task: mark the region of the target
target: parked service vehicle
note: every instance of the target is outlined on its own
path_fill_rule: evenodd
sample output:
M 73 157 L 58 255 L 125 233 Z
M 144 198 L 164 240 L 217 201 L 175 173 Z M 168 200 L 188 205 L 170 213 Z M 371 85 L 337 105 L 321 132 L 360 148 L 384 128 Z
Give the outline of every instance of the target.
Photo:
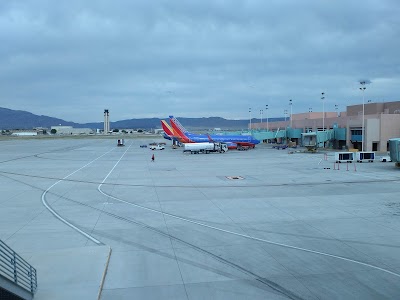
M 149 148 L 152 150 L 163 150 L 166 148 L 162 145 L 156 144 L 158 145 L 151 145 Z
M 282 145 L 276 145 L 271 148 L 274 148 L 280 150 L 280 149 L 284 149 L 288 148 L 288 145 L 284 144 Z
M 117 146 L 124 146 L 125 144 L 124 139 L 118 139 L 117 142 Z
M 336 152 L 335 155 L 335 162 L 338 163 L 345 163 L 360 162 L 358 163 L 367 162 L 374 162 L 375 158 L 375 153 L 373 152 L 369 152 L 364 151 L 360 152 Z
M 355 155 L 354 152 L 336 152 L 335 155 L 335 162 L 338 163 L 352 163 L 354 160 Z
M 392 162 L 391 158 L 390 157 L 390 153 L 387 154 L 389 155 L 382 156 L 380 157 L 380 161 L 383 162 Z
M 250 146 L 244 146 L 238 145 L 236 149 L 239 151 L 246 151 L 250 149 Z
M 356 152 L 356 161 L 361 163 L 362 162 L 374 162 L 375 158 L 375 154 L 374 152 L 370 152 L 363 151 L 359 152 Z
M 206 154 L 214 152 L 223 153 L 227 152 L 228 150 L 228 145 L 225 143 L 210 143 L 204 142 L 206 143 L 185 143 L 183 152 L 189 152 L 192 154 L 206 153 Z

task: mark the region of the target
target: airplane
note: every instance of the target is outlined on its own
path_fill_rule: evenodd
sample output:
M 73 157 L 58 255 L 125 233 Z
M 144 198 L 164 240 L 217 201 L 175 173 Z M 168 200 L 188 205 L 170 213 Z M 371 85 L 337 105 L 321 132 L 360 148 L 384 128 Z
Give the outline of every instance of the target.
M 235 149 L 239 147 L 245 147 L 254 148 L 256 144 L 261 142 L 249 135 L 217 135 L 199 134 L 195 134 L 187 131 L 179 121 L 174 117 L 170 115 L 170 121 L 173 131 L 168 130 L 179 142 L 184 143 L 189 143 L 214 142 L 222 142 L 228 144 L 228 149 Z M 166 125 L 162 121 L 162 125 Z M 167 129 L 169 128 L 165 126 Z

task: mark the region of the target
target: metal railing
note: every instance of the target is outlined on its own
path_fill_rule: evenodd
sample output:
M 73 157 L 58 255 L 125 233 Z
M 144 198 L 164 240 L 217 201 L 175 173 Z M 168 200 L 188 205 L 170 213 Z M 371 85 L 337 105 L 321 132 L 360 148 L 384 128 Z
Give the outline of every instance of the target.
M 21 257 L 1 240 L 0 241 L 0 274 L 6 278 L 12 281 L 19 286 L 28 291 L 33 295 L 36 291 L 37 287 L 37 273 L 35 268 L 34 268 Z

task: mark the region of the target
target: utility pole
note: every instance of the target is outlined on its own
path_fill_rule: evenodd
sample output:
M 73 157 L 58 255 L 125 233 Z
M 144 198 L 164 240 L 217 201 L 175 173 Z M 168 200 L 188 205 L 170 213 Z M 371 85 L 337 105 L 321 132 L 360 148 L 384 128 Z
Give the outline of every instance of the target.
M 251 132 L 251 125 L 252 127 L 251 120 L 251 108 L 249 108 L 249 128 Z
M 323 148 L 325 148 L 325 141 L 326 137 L 325 130 L 325 125 L 324 121 L 325 117 L 324 102 L 325 99 L 324 94 L 326 93 L 322 92 L 321 94 L 322 96 L 321 98 L 323 106 L 323 129 L 324 135 L 323 133 L 324 139 L 323 137 L 324 141 L 323 144 Z

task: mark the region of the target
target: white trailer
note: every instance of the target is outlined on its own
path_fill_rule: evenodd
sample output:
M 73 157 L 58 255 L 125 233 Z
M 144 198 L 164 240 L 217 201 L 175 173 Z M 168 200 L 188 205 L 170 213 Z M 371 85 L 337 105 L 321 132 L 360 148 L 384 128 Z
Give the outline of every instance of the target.
M 335 152 L 335 162 L 338 163 L 351 163 L 353 162 L 355 157 L 354 152 Z
M 367 152 L 363 151 L 365 152 L 356 152 L 356 161 L 361 163 L 362 162 L 374 162 L 375 158 L 375 153 L 373 152 Z
M 189 152 L 192 154 L 204 153 L 208 154 L 213 152 L 224 153 L 228 151 L 228 147 L 227 144 L 223 143 L 210 143 L 204 142 L 206 143 L 185 143 L 183 152 Z

